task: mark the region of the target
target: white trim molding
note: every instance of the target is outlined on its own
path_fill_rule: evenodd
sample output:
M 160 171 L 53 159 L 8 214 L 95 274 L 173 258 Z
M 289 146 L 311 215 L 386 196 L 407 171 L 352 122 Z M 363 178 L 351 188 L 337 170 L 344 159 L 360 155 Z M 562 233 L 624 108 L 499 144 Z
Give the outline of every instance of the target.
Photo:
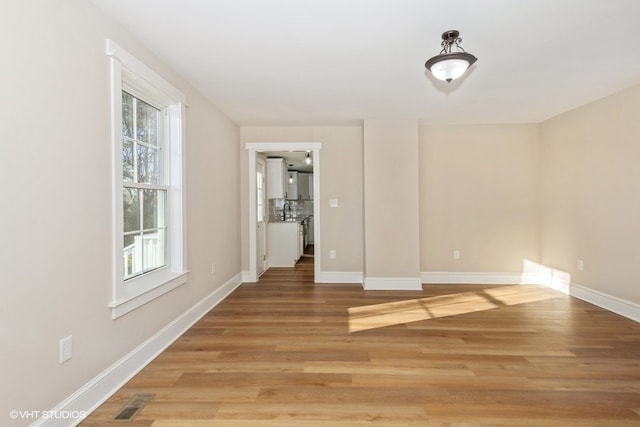
M 523 273 L 487 272 L 420 272 L 422 283 L 431 284 L 540 284 L 539 278 L 537 274 Z
M 337 272 L 321 271 L 314 281 L 317 283 L 354 283 L 363 284 L 363 272 Z
M 624 299 L 571 282 L 568 274 L 561 271 L 548 268 L 542 268 L 536 271 L 521 273 L 479 272 L 421 272 L 422 283 L 429 284 L 496 284 L 500 285 L 517 284 L 528 284 L 541 285 L 559 292 L 582 300 L 640 323 L 640 304 L 635 303 Z
M 248 271 L 242 271 L 241 274 L 241 279 L 243 283 L 250 283 L 252 282 L 252 278 L 250 272 Z
M 322 147 L 322 142 L 246 142 L 243 147 L 248 151 L 248 206 L 249 270 L 245 276 L 243 272 L 243 281 L 249 283 L 258 282 L 256 253 L 257 249 L 256 226 L 256 182 L 255 178 L 256 172 L 256 153 L 275 151 L 311 151 L 313 164 L 313 188 L 314 200 L 321 201 L 320 174 L 320 151 Z M 314 203 L 314 236 L 315 256 L 314 277 L 320 276 L 321 256 L 321 214 L 320 203 Z
M 82 414 L 88 415 L 97 408 L 193 325 L 209 311 L 223 300 L 242 283 L 240 272 L 217 289 L 199 301 L 177 318 L 83 386 L 74 393 L 48 412 Z M 77 425 L 81 419 L 71 419 L 41 418 L 32 423 L 31 427 L 68 427 Z
M 399 278 L 387 277 L 366 277 L 364 280 L 363 286 L 365 290 L 399 290 L 422 291 L 422 282 L 420 278 L 403 277 Z
M 620 298 L 586 287 L 571 282 L 570 287 L 570 295 L 574 297 L 595 305 L 599 307 L 628 318 L 640 323 L 640 304 L 636 303 Z
M 182 92 L 151 69 L 112 41 L 106 39 L 106 54 L 110 59 L 110 88 L 112 187 L 112 292 L 110 305 L 112 318 L 117 318 L 141 306 L 187 282 L 186 241 L 186 194 L 184 158 L 185 129 L 184 122 L 187 98 Z M 165 213 L 166 223 L 157 227 L 165 230 L 165 249 L 160 263 L 151 265 L 161 267 L 156 269 L 146 268 L 141 264 L 133 277 L 123 269 L 127 263 L 124 257 L 123 192 L 125 188 L 140 190 L 147 188 L 165 193 Z M 123 181 L 123 165 L 122 108 L 124 91 L 130 93 L 132 97 L 152 104 L 158 111 L 159 136 L 160 169 L 166 171 L 159 175 L 159 183 Z M 142 238 L 143 229 L 136 230 Z
M 147 83 L 152 85 L 161 91 L 167 94 L 172 98 L 188 106 L 186 95 L 162 78 L 153 70 L 127 51 L 119 46 L 110 39 L 106 39 L 106 55 L 117 59 L 126 65 L 126 68 L 130 70 L 137 75 L 142 76 Z
M 165 275 L 166 279 L 162 284 L 138 295 L 134 298 L 126 299 L 112 302 L 109 306 L 112 311 L 112 318 L 115 319 L 155 299 L 186 283 L 187 281 L 189 270 L 183 273 L 173 274 L 169 273 Z

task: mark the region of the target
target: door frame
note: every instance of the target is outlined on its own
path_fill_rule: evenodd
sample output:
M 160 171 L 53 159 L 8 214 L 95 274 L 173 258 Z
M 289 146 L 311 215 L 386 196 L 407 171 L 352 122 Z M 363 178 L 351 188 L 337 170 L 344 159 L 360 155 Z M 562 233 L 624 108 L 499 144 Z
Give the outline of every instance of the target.
M 263 259 L 262 262 L 262 271 L 258 273 L 258 266 L 260 262 L 257 257 L 258 253 L 258 240 L 256 236 L 256 274 L 258 278 L 265 270 L 266 263 L 264 257 L 267 252 L 266 248 L 267 240 L 266 232 L 267 222 L 267 214 L 268 206 L 266 192 L 266 162 L 261 158 L 256 157 L 256 174 L 253 176 L 256 181 L 258 169 L 262 169 L 262 178 L 263 192 L 262 197 L 263 211 L 264 219 L 263 217 L 262 242 Z M 257 206 L 257 190 L 256 193 L 256 197 L 255 201 Z M 256 228 L 258 221 L 256 216 Z M 256 214 L 257 216 L 257 207 L 256 209 Z
M 249 209 L 249 269 L 247 282 L 258 282 L 257 271 L 257 251 L 256 226 L 257 222 L 256 205 L 256 152 L 283 151 L 312 151 L 313 169 L 314 211 L 314 280 L 320 277 L 321 255 L 320 210 L 320 197 L 321 193 L 320 186 L 320 151 L 322 147 L 322 143 L 318 142 L 254 142 L 250 143 L 245 143 L 245 148 L 248 152 L 249 157 L 248 161 Z

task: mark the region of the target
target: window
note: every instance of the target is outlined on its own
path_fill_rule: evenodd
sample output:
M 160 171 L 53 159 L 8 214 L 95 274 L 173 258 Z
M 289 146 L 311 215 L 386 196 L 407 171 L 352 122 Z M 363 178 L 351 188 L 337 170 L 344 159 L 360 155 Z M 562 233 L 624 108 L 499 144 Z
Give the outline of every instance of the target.
M 162 158 L 163 150 L 162 117 L 161 110 L 123 90 L 122 95 L 122 144 L 123 196 L 123 261 L 124 279 L 127 280 L 166 265 L 165 251 L 166 243 L 165 201 L 167 197 L 167 186 L 162 184 L 165 180 L 163 175 Z
M 183 212 L 184 205 L 183 198 L 184 193 L 182 163 L 182 124 L 186 99 L 184 95 L 135 58 L 108 39 L 107 52 L 111 62 L 112 95 L 113 195 L 114 232 L 113 283 L 111 307 L 113 319 L 123 315 L 186 282 Z

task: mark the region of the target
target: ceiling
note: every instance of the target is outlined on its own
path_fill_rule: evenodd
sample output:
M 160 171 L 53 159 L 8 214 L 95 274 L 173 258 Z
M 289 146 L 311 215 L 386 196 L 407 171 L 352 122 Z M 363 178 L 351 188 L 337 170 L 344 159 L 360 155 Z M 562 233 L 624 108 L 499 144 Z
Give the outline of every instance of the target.
M 306 172 L 308 173 L 313 172 L 313 164 L 306 164 L 305 159 L 307 152 L 303 151 L 288 151 L 284 152 L 265 152 L 264 155 L 269 158 L 284 158 L 287 165 L 287 169 L 302 172 Z M 309 152 L 310 157 L 313 158 L 311 152 Z
M 640 0 L 459 0 L 455 2 L 423 0 L 91 0 L 136 36 L 140 41 L 239 125 L 326 125 L 359 124 L 364 119 L 416 119 L 428 123 L 501 123 L 538 122 L 640 82 Z M 459 30 L 464 48 L 479 59 L 464 77 L 449 84 L 435 80 L 424 68 L 425 61 L 439 52 L 442 32 L 453 29 Z

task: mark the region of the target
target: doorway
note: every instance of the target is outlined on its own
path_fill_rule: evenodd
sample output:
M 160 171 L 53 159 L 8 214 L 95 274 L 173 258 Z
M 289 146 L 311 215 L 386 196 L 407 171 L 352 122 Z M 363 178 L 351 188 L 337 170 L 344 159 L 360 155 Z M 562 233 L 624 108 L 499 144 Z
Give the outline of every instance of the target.
M 246 282 L 258 282 L 260 267 L 260 263 L 264 272 L 264 254 L 262 264 L 259 259 L 259 243 L 264 249 L 267 245 L 259 242 L 258 205 L 258 171 L 261 167 L 257 153 L 278 152 L 310 152 L 312 157 L 313 169 L 312 183 L 314 199 L 313 213 L 314 257 L 314 265 L 313 270 L 314 278 L 320 277 L 321 256 L 320 211 L 320 152 L 322 144 L 317 142 L 269 143 L 257 143 L 246 143 L 244 148 L 248 150 L 249 188 L 249 228 L 249 270 L 245 278 Z M 262 231 L 266 228 L 267 213 L 268 205 L 264 204 L 263 209 L 264 217 Z M 267 175 L 263 171 L 263 178 Z M 262 192 L 264 198 L 264 186 Z

